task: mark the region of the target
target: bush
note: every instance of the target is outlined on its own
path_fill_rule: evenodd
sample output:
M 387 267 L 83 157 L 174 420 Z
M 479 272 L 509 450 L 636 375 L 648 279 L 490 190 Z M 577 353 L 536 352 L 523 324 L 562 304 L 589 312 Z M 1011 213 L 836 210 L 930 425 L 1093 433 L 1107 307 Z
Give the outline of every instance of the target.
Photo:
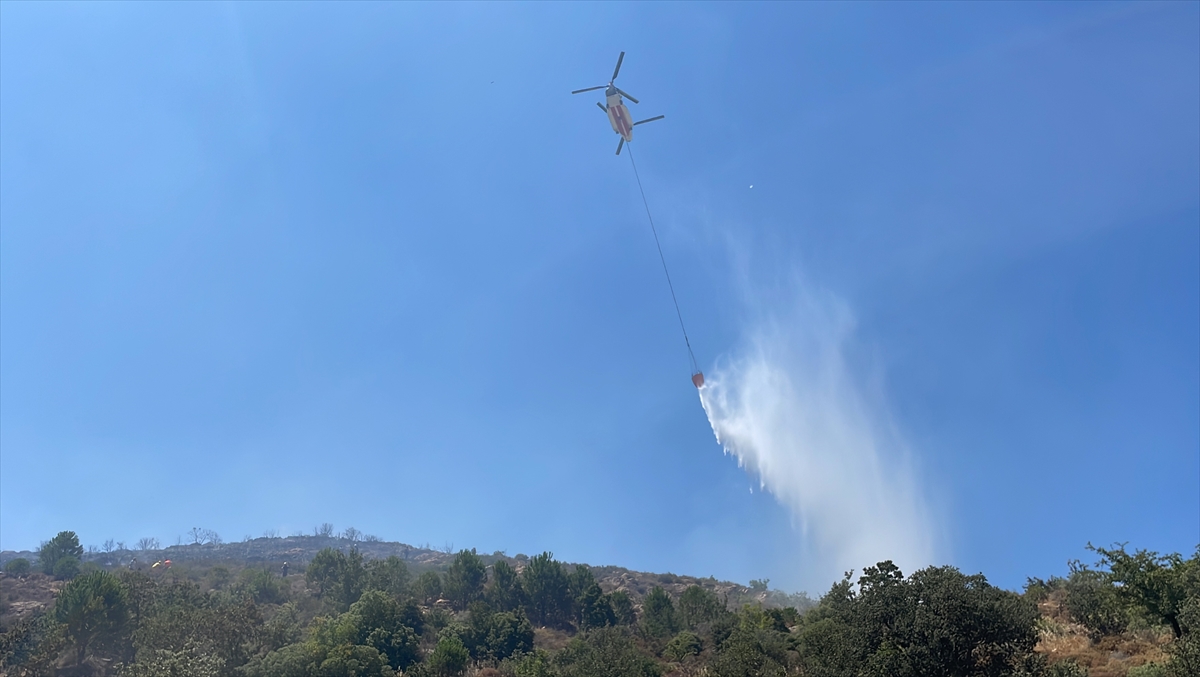
M 1087 628 L 1092 639 L 1096 641 L 1105 636 L 1119 634 L 1125 630 L 1128 624 L 1128 614 L 1107 574 L 1072 563 L 1072 571 L 1066 583 L 1065 609 L 1072 619 Z
M 59 533 L 52 539 L 42 544 L 39 549 L 39 563 L 44 573 L 48 575 L 55 575 L 55 568 L 59 561 L 66 557 L 73 557 L 78 561 L 83 557 L 83 549 L 76 534 L 71 531 L 64 531 Z
M 68 556 L 58 559 L 54 566 L 53 574 L 56 579 L 63 580 L 70 580 L 79 575 L 81 563 L 79 559 L 73 556 Z
M 22 577 L 28 574 L 32 568 L 29 560 L 24 558 L 16 558 L 6 563 L 4 567 L 5 573 L 13 576 Z
M 1143 665 L 1133 667 L 1126 673 L 1126 677 L 1170 677 L 1166 667 L 1157 663 L 1148 663 Z
M 469 654 L 461 639 L 451 633 L 440 639 L 434 650 L 429 656 L 426 661 L 427 670 L 433 675 L 441 677 L 450 677 L 460 675 L 466 668 L 469 658 Z
M 1046 677 L 1088 677 L 1088 671 L 1086 667 L 1081 666 L 1073 659 L 1065 659 L 1049 666 L 1044 673 Z
M 686 657 L 699 654 L 703 647 L 701 639 L 698 635 L 688 631 L 683 631 L 674 637 L 667 645 L 663 653 L 664 658 L 676 662 L 682 662 Z

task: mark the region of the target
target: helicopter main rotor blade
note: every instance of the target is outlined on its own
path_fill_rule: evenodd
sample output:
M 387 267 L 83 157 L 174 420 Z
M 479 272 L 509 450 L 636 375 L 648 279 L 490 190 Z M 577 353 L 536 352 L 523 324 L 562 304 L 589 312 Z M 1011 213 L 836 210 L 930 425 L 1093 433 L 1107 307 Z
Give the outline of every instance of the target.
M 620 89 L 613 87 L 626 98 L 636 104 L 640 102 L 636 98 Z
M 619 58 L 613 73 L 612 79 L 614 82 L 617 77 L 622 64 L 624 55 L 625 53 L 622 51 L 619 56 Z
M 633 126 L 655 121 L 660 120 L 665 118 L 665 115 L 660 115 L 655 117 L 654 117 L 637 122 L 633 123 L 632 127 Z
M 601 110 L 607 114 L 608 110 L 606 106 L 603 104 L 599 102 L 596 104 Z
M 619 142 L 619 144 L 615 154 L 620 155 L 624 142 L 624 138 L 622 137 Z
M 607 87 L 607 85 L 600 85 L 602 86 L 597 86 L 573 91 L 570 93 L 575 94 L 582 93 L 599 89 L 603 89 Z

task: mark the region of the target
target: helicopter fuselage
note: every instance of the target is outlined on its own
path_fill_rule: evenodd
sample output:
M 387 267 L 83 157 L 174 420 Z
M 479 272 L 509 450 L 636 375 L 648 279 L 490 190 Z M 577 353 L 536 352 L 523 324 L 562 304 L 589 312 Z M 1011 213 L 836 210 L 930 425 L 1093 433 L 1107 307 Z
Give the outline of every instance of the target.
M 606 111 L 613 130 L 623 138 L 626 143 L 632 141 L 633 129 L 633 122 L 628 109 L 623 102 L 621 94 L 610 87 L 606 92 Z

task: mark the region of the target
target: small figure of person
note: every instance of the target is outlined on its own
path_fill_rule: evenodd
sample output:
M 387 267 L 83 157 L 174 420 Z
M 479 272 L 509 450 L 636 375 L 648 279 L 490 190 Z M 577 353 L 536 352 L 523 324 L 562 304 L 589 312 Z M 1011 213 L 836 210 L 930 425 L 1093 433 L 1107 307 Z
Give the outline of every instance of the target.
M 285 561 L 282 566 L 282 575 L 285 579 L 288 576 L 289 566 L 288 562 Z

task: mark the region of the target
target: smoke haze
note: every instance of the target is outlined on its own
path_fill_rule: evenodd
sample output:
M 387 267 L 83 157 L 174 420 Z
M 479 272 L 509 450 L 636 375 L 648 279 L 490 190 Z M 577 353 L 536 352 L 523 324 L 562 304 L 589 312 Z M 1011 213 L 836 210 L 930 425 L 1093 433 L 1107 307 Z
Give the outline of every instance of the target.
M 845 572 L 891 558 L 907 573 L 931 563 L 935 554 L 934 529 L 910 461 L 909 454 L 870 378 L 860 376 L 851 363 L 854 318 L 845 303 L 832 296 L 803 290 L 789 295 L 788 309 L 761 317 L 735 356 L 708 375 L 699 395 L 718 442 L 791 513 L 802 540 L 801 579 L 824 586 Z

